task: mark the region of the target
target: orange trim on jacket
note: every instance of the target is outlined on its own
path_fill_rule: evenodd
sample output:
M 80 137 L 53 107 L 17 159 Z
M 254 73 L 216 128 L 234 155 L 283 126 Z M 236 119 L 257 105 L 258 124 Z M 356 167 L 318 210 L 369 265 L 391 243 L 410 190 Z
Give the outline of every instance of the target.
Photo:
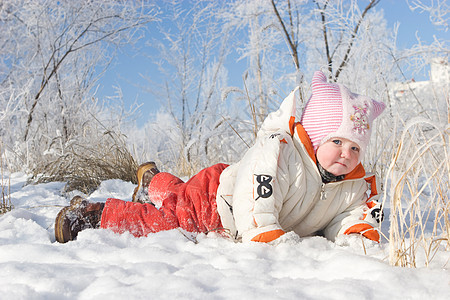
M 380 236 L 377 230 L 372 227 L 372 226 L 368 224 L 363 223 L 361 224 L 357 224 L 350 227 L 343 233 L 345 234 L 358 233 L 371 240 L 378 242 L 380 242 Z
M 376 184 L 376 180 L 375 175 L 373 175 L 365 179 L 366 181 L 370 186 L 371 193 L 368 199 L 369 201 L 373 196 L 378 195 L 377 187 Z M 369 208 L 372 208 L 375 204 L 371 205 L 373 206 L 369 206 Z
M 251 241 L 258 242 L 262 242 L 267 243 L 272 241 L 276 239 L 285 234 L 285 233 L 283 230 L 279 229 L 275 230 L 274 230 L 262 233 L 257 235 L 251 239 Z
M 301 124 L 301 123 L 298 122 L 293 124 L 294 127 L 293 132 L 295 128 L 296 129 L 297 135 L 304 146 L 308 154 L 312 160 L 316 163 L 316 158 L 313 146 L 311 141 L 307 133 Z

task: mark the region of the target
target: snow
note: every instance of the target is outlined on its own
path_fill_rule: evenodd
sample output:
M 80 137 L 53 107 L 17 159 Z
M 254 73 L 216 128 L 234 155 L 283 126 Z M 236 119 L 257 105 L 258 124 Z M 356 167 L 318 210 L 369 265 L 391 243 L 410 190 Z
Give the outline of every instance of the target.
M 119 235 L 104 229 L 91 229 L 80 232 L 78 240 L 64 244 L 55 243 L 54 232 L 54 219 L 61 207 L 68 204 L 72 195 L 63 196 L 64 183 L 51 183 L 25 186 L 27 176 L 23 174 L 11 174 L 11 200 L 14 206 L 12 211 L 0 216 L 0 294 L 2 299 L 180 299 L 400 299 L 448 299 L 450 289 L 449 252 L 441 252 L 429 268 L 408 269 L 390 266 L 387 261 L 388 249 L 386 240 L 380 244 L 365 241 L 364 245 L 359 237 L 346 237 L 333 243 L 321 237 L 312 237 L 275 245 L 252 243 L 235 243 L 214 234 L 191 237 L 177 230 L 156 233 L 144 238 L 135 238 L 130 234 Z M 104 201 L 110 196 L 130 201 L 135 185 L 119 180 L 107 180 L 88 198 L 94 201 Z

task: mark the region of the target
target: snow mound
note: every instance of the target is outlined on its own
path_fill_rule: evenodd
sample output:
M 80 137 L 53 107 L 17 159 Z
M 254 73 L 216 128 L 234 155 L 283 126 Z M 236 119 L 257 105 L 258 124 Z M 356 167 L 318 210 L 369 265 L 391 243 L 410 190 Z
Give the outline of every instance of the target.
M 135 238 L 130 234 L 119 235 L 104 229 L 81 231 L 77 241 L 62 244 L 56 243 L 54 236 L 54 219 L 60 208 L 71 201 L 62 194 L 64 183 L 53 183 L 25 186 L 26 176 L 13 174 L 11 178 L 11 200 L 15 208 L 10 212 L 0 216 L 0 293 L 2 299 L 180 299 L 234 299 L 238 298 L 261 299 L 447 299 L 450 292 L 450 273 L 448 269 L 449 254 L 444 252 L 429 269 L 409 269 L 388 266 L 387 259 L 387 243 L 376 244 L 354 236 L 343 237 L 333 243 L 321 237 L 304 238 L 274 245 L 254 243 L 234 243 L 215 234 L 190 237 L 178 230 L 174 230 L 152 234 L 145 238 Z M 95 201 L 105 201 L 108 196 L 130 200 L 134 185 L 118 180 L 107 180 L 89 198 Z

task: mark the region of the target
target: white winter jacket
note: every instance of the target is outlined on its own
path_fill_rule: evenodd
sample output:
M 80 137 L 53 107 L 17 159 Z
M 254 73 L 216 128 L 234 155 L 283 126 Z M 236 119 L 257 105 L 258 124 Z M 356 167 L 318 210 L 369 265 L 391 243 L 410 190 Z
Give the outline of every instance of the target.
M 380 213 L 380 205 L 374 201 L 377 197 L 376 186 L 374 176 L 367 176 L 361 164 L 341 181 L 323 184 L 315 161 L 313 148 L 308 136 L 299 122 L 295 123 L 296 96 L 294 90 L 283 102 L 278 111 L 271 113 L 264 122 L 257 136 L 256 142 L 246 153 L 241 161 L 226 168 L 221 175 L 216 200 L 223 227 L 231 231 L 234 238 L 248 241 L 271 242 L 290 230 L 302 237 L 320 234 L 333 241 L 341 234 L 359 233 L 370 239 L 380 241 L 377 230 Z

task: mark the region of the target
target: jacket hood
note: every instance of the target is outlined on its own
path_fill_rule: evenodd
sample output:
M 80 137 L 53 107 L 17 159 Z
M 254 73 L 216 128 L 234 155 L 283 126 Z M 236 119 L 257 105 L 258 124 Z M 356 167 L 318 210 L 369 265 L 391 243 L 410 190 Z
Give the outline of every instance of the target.
M 258 137 L 273 133 L 282 131 L 292 135 L 292 126 L 295 121 L 296 111 L 296 105 L 297 99 L 296 93 L 299 88 L 297 87 L 284 99 L 280 106 L 278 110 L 271 113 L 267 116 L 258 132 Z

